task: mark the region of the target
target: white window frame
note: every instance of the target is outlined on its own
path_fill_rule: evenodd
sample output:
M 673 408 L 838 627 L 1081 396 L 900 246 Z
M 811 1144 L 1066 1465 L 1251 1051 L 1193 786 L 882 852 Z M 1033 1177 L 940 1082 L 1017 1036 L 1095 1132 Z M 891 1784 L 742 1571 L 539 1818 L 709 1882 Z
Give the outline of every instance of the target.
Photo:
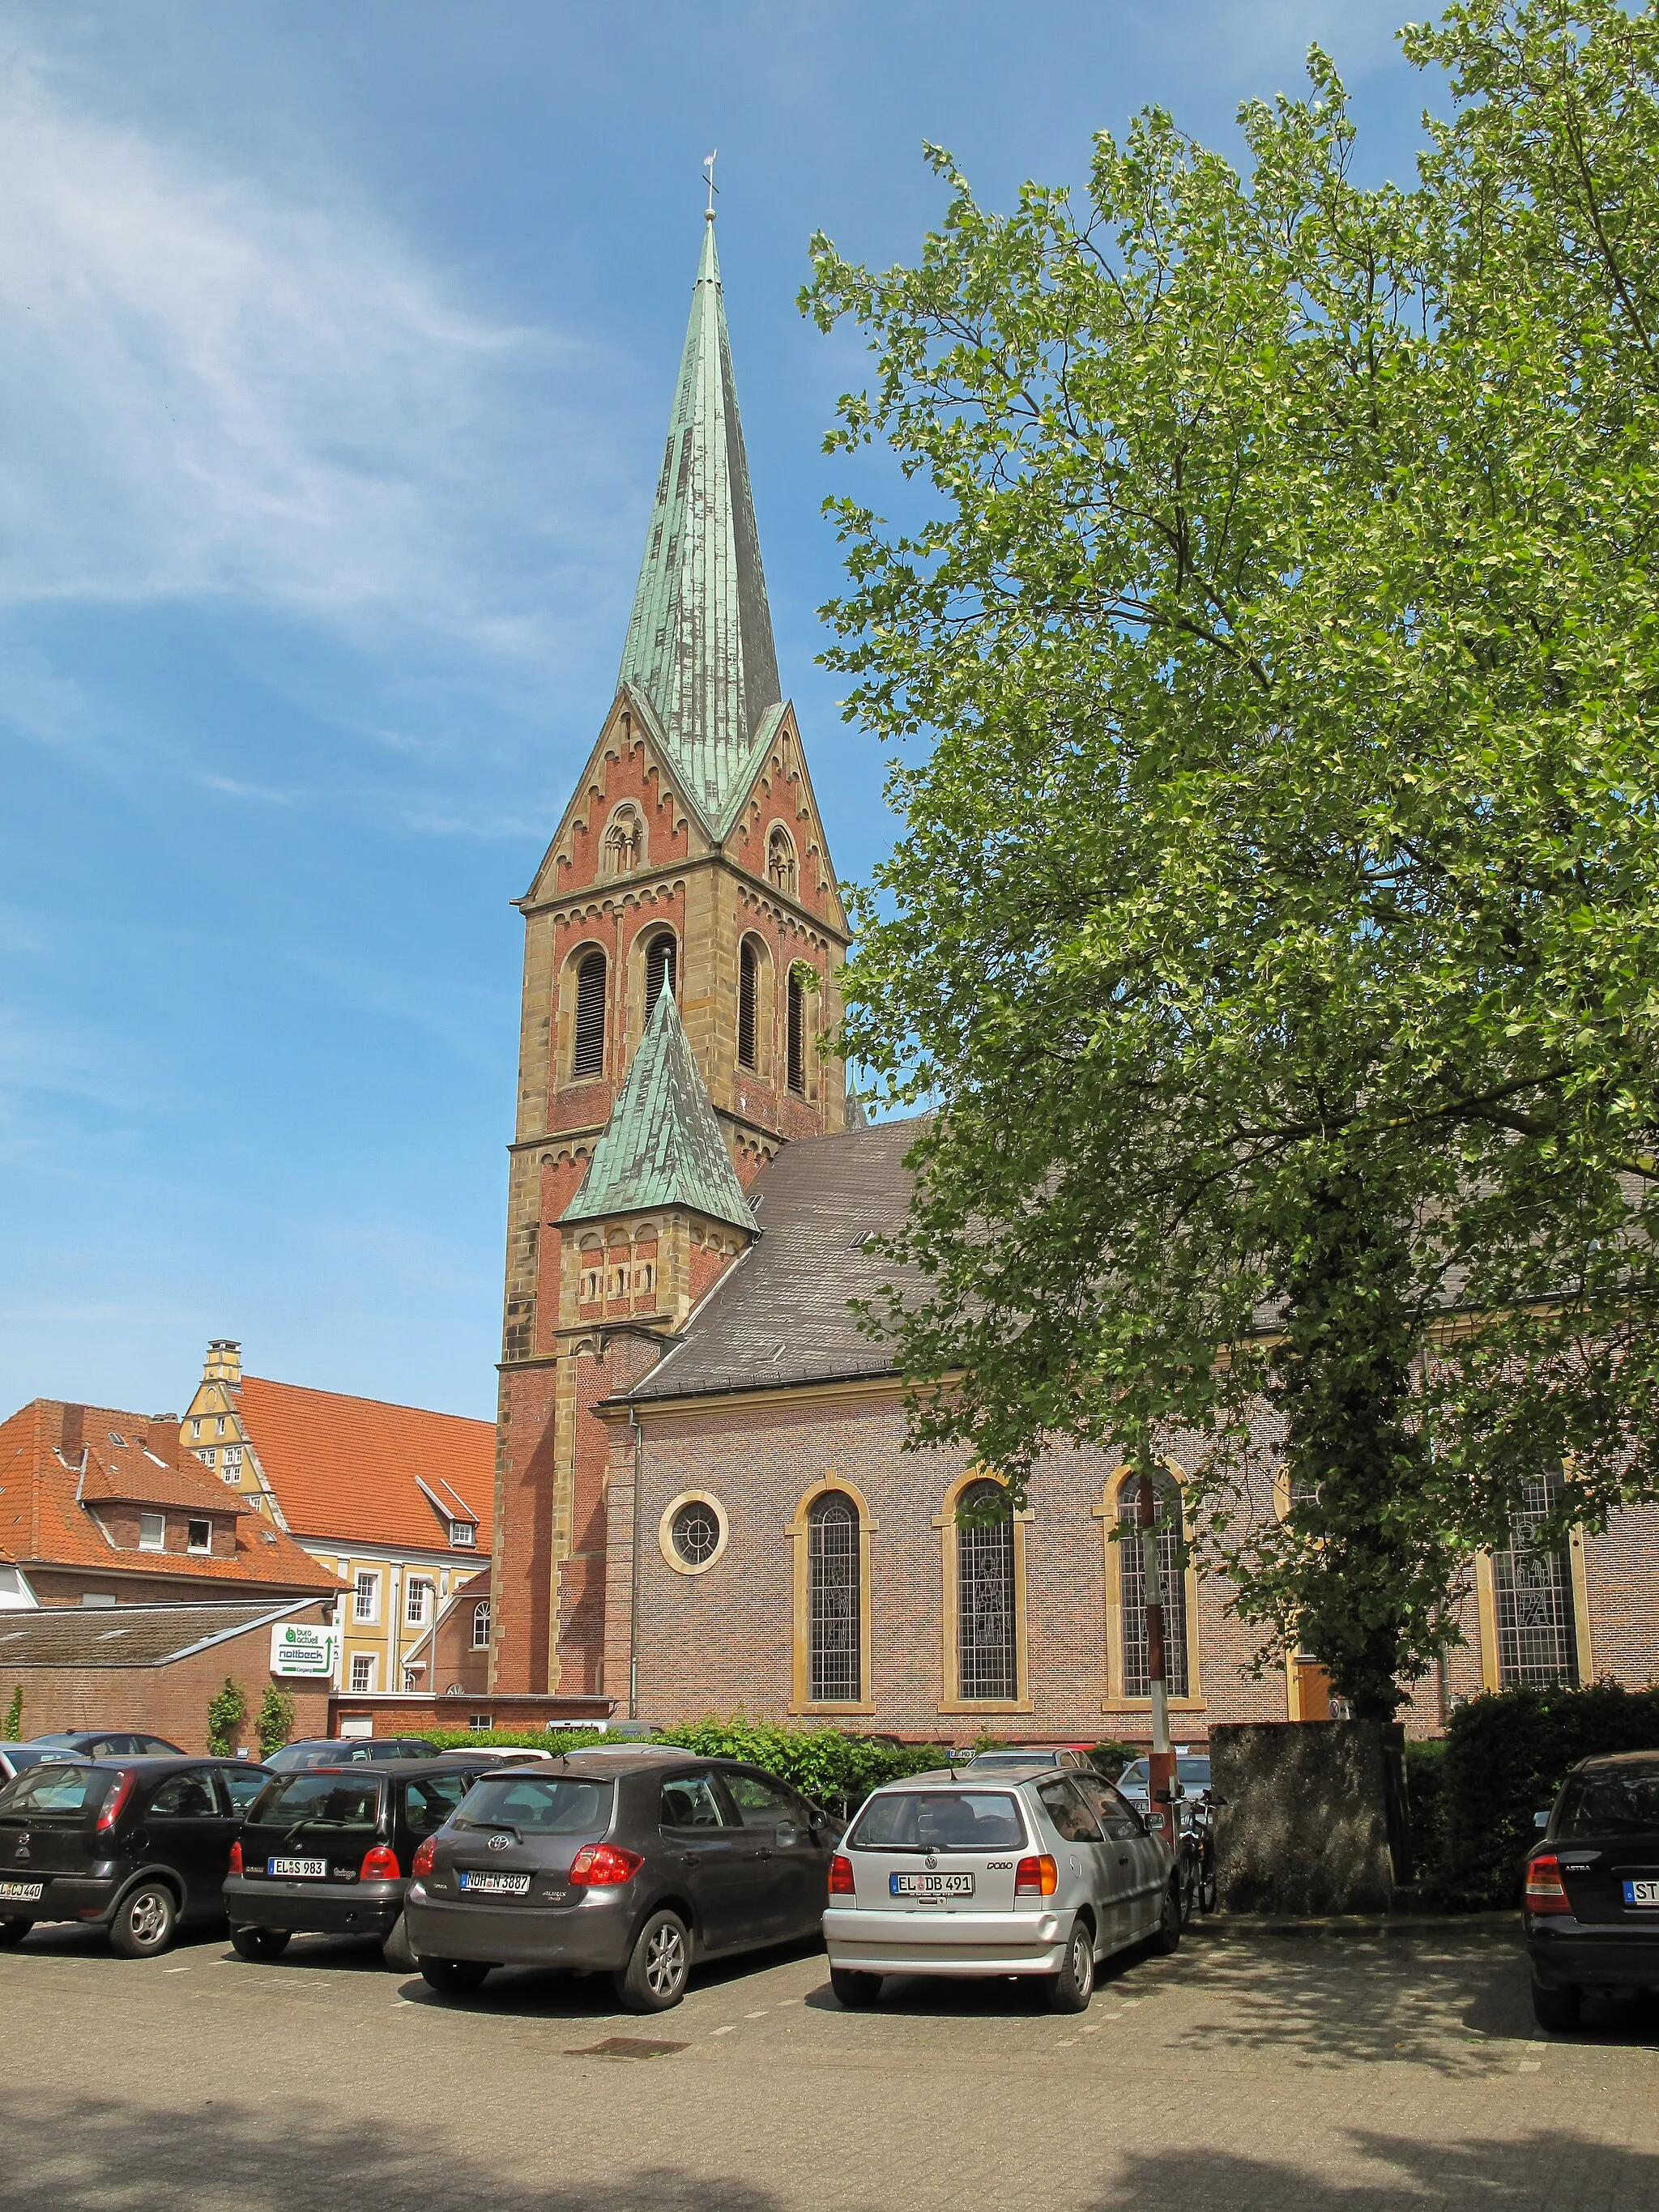
M 450 1540 L 453 1547 L 476 1548 L 477 1528 L 476 1524 L 469 1521 L 451 1518 L 450 1526 Z
M 166 1550 L 166 1515 L 161 1512 L 141 1511 L 139 1516 L 138 1549 L 148 1552 L 161 1552 Z
M 424 1626 L 428 1624 L 428 1600 L 434 1593 L 434 1584 L 424 1577 L 410 1575 L 405 1583 L 404 1622 L 406 1626 Z
M 360 1569 L 355 1572 L 353 1599 L 353 1623 L 359 1626 L 376 1626 L 380 1620 L 382 1577 L 378 1571 Z M 368 1599 L 368 1607 L 365 1611 L 363 1602 L 366 1595 Z
M 352 1653 L 349 1662 L 349 1693 L 355 1695 L 374 1694 L 376 1689 L 377 1654 Z M 360 1669 L 364 1679 L 359 1680 Z
M 210 1518 L 203 1516 L 186 1521 L 187 1551 L 191 1555 L 199 1557 L 210 1556 L 212 1552 L 213 1523 Z M 205 1544 L 198 1544 L 191 1539 L 191 1528 L 198 1526 L 205 1528 L 207 1534 Z
M 487 1597 L 476 1602 L 473 1610 L 472 1633 L 472 1650 L 488 1649 L 490 1638 L 490 1600 Z M 482 1626 L 483 1635 L 478 1633 Z

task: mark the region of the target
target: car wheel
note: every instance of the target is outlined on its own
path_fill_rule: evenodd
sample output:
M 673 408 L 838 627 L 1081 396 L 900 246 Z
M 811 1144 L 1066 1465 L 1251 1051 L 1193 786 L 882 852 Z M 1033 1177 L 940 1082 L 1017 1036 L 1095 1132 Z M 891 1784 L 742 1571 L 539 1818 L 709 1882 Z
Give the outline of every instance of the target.
M 416 1971 L 417 1963 L 410 1936 L 406 1919 L 401 1913 L 397 1922 L 382 1943 L 382 1957 L 386 1966 L 394 1972 L 407 1975 Z
M 1165 1955 L 1175 1953 L 1180 1943 L 1182 1923 L 1182 1900 L 1178 1886 L 1172 1882 L 1165 1893 L 1160 1923 L 1152 1938 L 1152 1947 L 1156 1952 Z
M 0 1948 L 14 1948 L 21 1943 L 34 1923 L 29 1918 L 15 1917 L 0 1919 Z
M 1087 1924 L 1080 1921 L 1074 1924 L 1067 1946 L 1065 1964 L 1059 1973 L 1047 1978 L 1046 1995 L 1048 2009 L 1057 2013 L 1073 2014 L 1086 2011 L 1092 1995 L 1094 1979 L 1093 1936 Z
M 683 1996 L 689 1972 L 690 1934 L 684 1922 L 673 1911 L 663 1910 L 649 1916 L 640 1930 L 627 1966 L 614 1978 L 617 1997 L 625 2009 L 642 2013 L 663 2011 L 678 2003 Z
M 1537 2025 L 1549 2030 L 1563 2033 L 1576 2028 L 1579 2024 L 1582 1997 L 1582 1990 L 1576 1984 L 1549 1988 L 1534 1979 L 1531 1985 L 1532 2008 Z
M 271 1961 L 281 1956 L 290 1942 L 290 1931 L 245 1926 L 231 1929 L 231 1942 L 238 1955 L 245 1960 L 254 1962 Z
M 830 1981 L 832 1992 L 842 2007 L 848 2009 L 869 2009 L 878 2003 L 884 1979 L 879 1974 L 831 1966 Z
M 178 1929 L 178 1904 L 171 1889 L 165 1883 L 152 1881 L 140 1884 L 122 1901 L 111 1924 L 108 1936 L 112 1948 L 122 1956 L 136 1959 L 158 1955 L 170 1948 Z
M 449 1996 L 468 1994 L 478 1989 L 492 1969 L 489 1964 L 474 1961 L 423 1959 L 418 1961 L 421 1974 L 429 1986 L 441 1994 Z

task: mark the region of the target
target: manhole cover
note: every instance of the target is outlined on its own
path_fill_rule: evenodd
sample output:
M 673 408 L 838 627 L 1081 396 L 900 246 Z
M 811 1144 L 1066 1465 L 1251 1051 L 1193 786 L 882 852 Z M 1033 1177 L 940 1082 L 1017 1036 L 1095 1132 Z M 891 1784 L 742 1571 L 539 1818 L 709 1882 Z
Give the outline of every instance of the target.
M 618 2059 L 653 2059 L 680 2051 L 690 2046 L 683 2042 L 619 2037 L 610 2037 L 590 2046 L 575 2047 L 567 2050 L 566 2055 L 597 2057 Z

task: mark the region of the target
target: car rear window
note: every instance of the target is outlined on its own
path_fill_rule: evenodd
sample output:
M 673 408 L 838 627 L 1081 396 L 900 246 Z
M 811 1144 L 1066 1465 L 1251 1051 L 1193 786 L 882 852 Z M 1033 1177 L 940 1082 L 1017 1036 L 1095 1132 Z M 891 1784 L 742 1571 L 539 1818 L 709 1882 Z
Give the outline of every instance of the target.
M 75 1818 L 92 1812 L 102 1804 L 119 1770 L 87 1766 L 45 1764 L 27 1768 L 0 1792 L 0 1811 L 25 1814 L 31 1818 Z
M 1651 1764 L 1592 1771 L 1572 1778 L 1568 1783 L 1554 1835 L 1558 1838 L 1645 1834 L 1659 1836 L 1659 1759 Z
M 384 1781 L 374 1775 L 345 1774 L 312 1771 L 283 1777 L 257 1801 L 250 1816 L 251 1824 L 264 1826 L 289 1826 L 301 1823 L 311 1828 L 373 1827 L 378 1825 Z
M 457 1772 L 411 1778 L 405 1785 L 405 1814 L 410 1831 L 422 1836 L 437 1830 L 459 1808 L 473 1778 L 465 1773 Z
M 514 1826 L 522 1833 L 550 1834 L 601 1831 L 610 1824 L 615 1787 L 610 1781 L 573 1778 L 508 1777 L 480 1778 L 467 1796 L 456 1819 L 458 1826 L 471 1828 Z
M 882 1792 L 868 1802 L 847 1840 L 851 1848 L 877 1850 L 921 1850 L 933 1849 L 999 1850 L 1024 1848 L 1026 1832 L 1015 1799 L 1006 1792 L 961 1789 Z

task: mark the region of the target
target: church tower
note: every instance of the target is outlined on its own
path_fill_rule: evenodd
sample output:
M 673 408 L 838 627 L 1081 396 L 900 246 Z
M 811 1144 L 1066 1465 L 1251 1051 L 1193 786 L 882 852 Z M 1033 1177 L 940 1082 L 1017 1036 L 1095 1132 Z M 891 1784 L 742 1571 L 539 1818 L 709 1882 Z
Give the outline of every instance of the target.
M 521 908 L 526 930 L 516 1130 L 511 1156 L 491 1596 L 490 1687 L 501 1692 L 627 1693 L 603 1681 L 606 1431 L 591 1408 L 648 1370 L 694 1306 L 758 1232 L 743 1192 L 783 1142 L 846 1127 L 844 1069 L 817 1041 L 838 1025 L 846 921 L 792 706 L 781 692 L 710 215 L 617 685 L 597 741 Z

